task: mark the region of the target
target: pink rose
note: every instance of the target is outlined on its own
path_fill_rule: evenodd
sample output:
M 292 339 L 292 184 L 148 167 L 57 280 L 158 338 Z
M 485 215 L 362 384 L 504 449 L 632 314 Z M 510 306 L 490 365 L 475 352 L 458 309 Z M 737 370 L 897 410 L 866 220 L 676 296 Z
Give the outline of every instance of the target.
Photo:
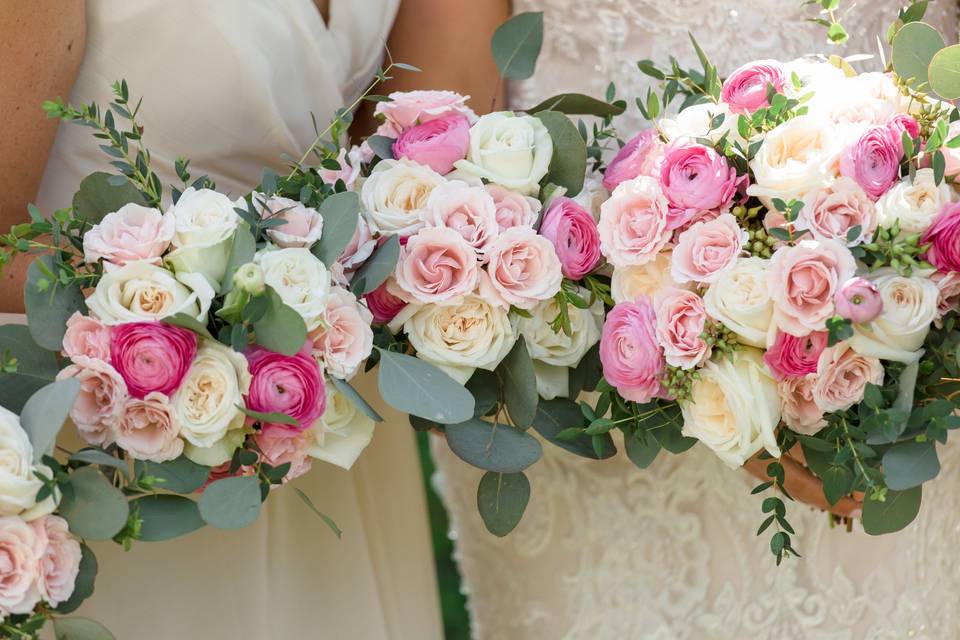
M 307 207 L 298 201 L 287 198 L 276 196 L 271 197 L 264 202 L 261 194 L 255 194 L 253 200 L 260 215 L 261 219 L 282 220 L 284 224 L 266 229 L 266 234 L 275 245 L 282 248 L 309 248 L 319 240 L 322 234 L 323 220 L 317 210 Z
M 960 177 L 960 147 L 950 148 L 945 145 L 940 148 L 945 160 L 945 176 L 955 178 Z M 960 135 L 960 121 L 956 121 L 949 125 L 947 136 L 945 142 L 950 141 Z
M 777 93 L 783 93 L 785 85 L 784 75 L 779 63 L 773 60 L 762 60 L 745 64 L 734 71 L 724 81 L 721 92 L 721 100 L 728 105 L 733 113 L 749 113 L 769 105 L 767 98 L 767 87 L 772 84 Z
M 391 100 L 377 103 L 374 114 L 383 116 L 386 122 L 377 130 L 378 134 L 395 138 L 410 127 L 451 115 L 464 115 L 470 124 L 476 120 L 476 114 L 465 104 L 468 97 L 449 91 L 429 91 L 394 92 L 388 95 Z
M 484 186 L 485 190 L 494 200 L 496 218 L 501 231 L 518 226 L 533 227 L 536 221 L 542 205 L 536 198 L 524 195 L 496 184 L 491 183 Z
M 395 276 L 398 287 L 414 300 L 421 303 L 442 302 L 458 303 L 463 296 L 473 291 L 477 285 L 480 269 L 476 252 L 457 230 L 443 227 L 427 227 L 412 236 L 401 250 L 400 257 L 395 270 Z
M 563 275 L 574 280 L 579 280 L 593 270 L 601 259 L 599 234 L 596 223 L 591 214 L 572 199 L 564 197 L 558 197 L 553 199 L 544 214 L 539 231 L 540 235 L 546 237 L 554 246 L 562 267 Z
M 671 275 L 674 281 L 681 284 L 692 281 L 702 283 L 711 283 L 716 281 L 722 273 L 732 268 L 743 249 L 744 243 L 748 241 L 748 233 L 740 227 L 733 214 L 725 213 L 712 220 L 698 222 L 680 234 L 672 254 Z
M 882 297 L 876 285 L 863 277 L 853 277 L 842 284 L 835 297 L 836 313 L 854 323 L 860 324 L 869 322 L 879 316 L 883 308 L 883 302 Z
M 345 148 L 341 148 L 336 159 L 339 165 L 339 169 L 329 169 L 318 167 L 317 172 L 322 181 L 333 186 L 339 180 L 343 181 L 347 189 L 353 189 L 357 179 L 360 175 L 363 163 L 372 160 L 372 150 L 369 151 L 369 157 L 367 157 L 367 150 L 362 146 L 354 145 L 349 151 Z
M 601 205 L 601 213 L 598 227 L 603 255 L 616 267 L 640 266 L 654 260 L 670 239 L 671 233 L 667 226 L 668 218 L 668 202 L 661 192 L 657 181 L 652 178 L 643 176 L 622 183 L 616 188 L 610 198 Z
M 796 225 L 798 229 L 809 229 L 813 237 L 818 240 L 830 240 L 835 239 L 851 247 L 871 238 L 878 225 L 878 216 L 874 202 L 851 178 L 840 177 L 827 187 L 808 193 L 804 200 L 804 206 L 799 215 Z M 858 226 L 860 230 L 852 240 L 847 238 L 848 232 Z
M 142 399 L 129 399 L 114 427 L 114 434 L 118 445 L 136 459 L 162 462 L 176 459 L 183 451 L 183 442 L 179 437 L 179 425 L 176 420 L 168 397 L 162 393 L 154 392 L 148 394 Z
M 327 296 L 326 309 L 324 315 L 324 322 L 310 335 L 314 357 L 325 365 L 326 369 L 332 376 L 346 380 L 354 376 L 363 362 L 370 354 L 373 346 L 372 315 L 368 309 L 360 304 L 352 293 L 339 287 L 334 287 Z
M 658 131 L 654 129 L 648 129 L 638 134 L 624 145 L 605 169 L 603 176 L 602 184 L 607 190 L 612 191 L 621 183 L 642 175 L 657 178 L 659 174 L 659 166 L 664 154 L 664 145 L 660 139 Z
M 303 475 L 311 469 L 312 461 L 306 452 L 313 440 L 313 434 L 306 431 L 292 435 L 275 430 L 259 431 L 254 438 L 262 455 L 262 460 L 273 467 L 278 467 L 289 462 L 291 466 L 283 478 L 284 484 Z
M 672 287 L 657 291 L 654 297 L 654 305 L 656 309 L 656 335 L 665 357 L 667 364 L 684 369 L 691 369 L 709 358 L 712 350 L 711 345 L 703 339 L 707 317 L 703 300 L 699 295 L 690 291 Z
M 85 262 L 92 263 L 102 259 L 120 267 L 129 262 L 146 261 L 159 265 L 161 256 L 171 243 L 175 232 L 175 223 L 172 213 L 163 214 L 157 209 L 149 208 L 133 203 L 128 203 L 115 212 L 107 214 L 102 220 L 84 235 L 83 243 Z
M 63 352 L 66 357 L 72 359 L 82 356 L 106 362 L 110 362 L 110 329 L 95 318 L 88 316 L 83 316 L 80 312 L 75 312 L 67 321 L 63 342 Z
M 406 158 L 420 164 L 428 166 L 441 175 L 446 174 L 453 170 L 454 163 L 465 158 L 469 144 L 469 133 L 470 125 L 467 117 L 459 114 L 442 117 L 405 129 L 395 141 L 392 147 L 394 158 Z
M 881 196 L 898 180 L 900 160 L 903 151 L 901 138 L 893 129 L 883 126 L 873 126 L 868 129 L 855 144 L 849 147 L 842 155 L 840 161 L 840 170 L 841 174 L 854 180 L 868 195 L 876 200 Z
M 774 253 L 767 276 L 768 284 L 774 303 L 774 320 L 780 329 L 795 336 L 805 336 L 811 332 L 823 329 L 826 319 L 834 315 L 834 297 L 840 285 L 852 276 L 856 268 L 855 260 L 846 247 L 836 241 L 801 240 L 796 246 L 783 246 Z
M 941 320 L 944 315 L 960 307 L 960 273 L 952 271 L 948 272 L 944 272 L 936 271 L 931 276 L 931 280 L 935 283 L 939 290 L 937 318 L 935 322 L 938 327 L 942 326 Z
M 792 377 L 801 377 L 816 371 L 820 355 L 827 345 L 828 335 L 826 331 L 815 331 L 806 336 L 798 337 L 782 332 L 777 332 L 775 342 L 764 354 L 763 358 L 774 378 L 779 381 Z
M 551 298 L 559 291 L 563 277 L 561 264 L 551 242 L 527 227 L 514 227 L 503 232 L 489 247 L 487 271 L 489 282 L 495 292 L 506 304 L 529 310 L 539 301 Z
M 471 187 L 461 181 L 453 180 L 440 185 L 431 192 L 423 215 L 424 223 L 429 227 L 445 227 L 454 230 L 462 236 L 466 242 L 480 254 L 484 253 L 488 245 L 499 233 L 499 225 L 496 218 L 496 208 L 492 197 L 481 187 Z
M 817 378 L 813 373 L 798 377 L 788 377 L 778 381 L 778 391 L 781 402 L 781 412 L 784 423 L 792 430 L 802 435 L 813 436 L 825 426 L 826 422 L 823 418 L 823 410 L 819 408 L 814 400 L 813 391 Z
M 919 124 L 914 117 L 908 114 L 896 114 L 888 121 L 886 125 L 902 143 L 902 135 L 905 131 L 909 135 L 911 139 L 916 139 L 920 134 Z M 960 128 L 957 132 L 960 133 Z
M 191 365 L 197 351 L 197 336 L 191 331 L 172 325 L 156 322 L 140 322 L 114 325 L 111 332 L 111 361 L 126 383 L 129 394 L 136 398 L 142 398 L 154 391 L 169 396 L 177 390 Z
M 371 256 L 377 245 L 377 241 L 373 237 L 368 224 L 363 216 L 359 216 L 357 227 L 350 241 L 336 261 L 341 265 L 344 271 L 349 272 L 356 270 Z
M 825 412 L 845 411 L 863 399 L 866 384 L 880 385 L 883 381 L 884 371 L 879 359 L 860 355 L 845 343 L 840 343 L 821 352 L 816 375 L 817 379 L 813 389 L 813 398 L 819 408 Z
M 112 366 L 102 361 L 80 356 L 73 358 L 73 362 L 58 373 L 57 380 L 69 378 L 77 378 L 81 385 L 80 392 L 70 412 L 70 416 L 84 441 L 94 445 L 106 445 L 113 441 L 112 428 L 123 409 L 128 397 L 127 387 L 122 377 Z
M 43 600 L 55 607 L 70 598 L 74 591 L 82 554 L 80 543 L 69 534 L 67 521 L 56 515 L 48 515 L 31 523 L 36 533 L 45 542 L 45 548 L 39 560 L 39 577 L 38 584 Z
M 924 257 L 927 261 L 936 266 L 939 271 L 960 271 L 960 202 L 956 202 L 945 205 L 935 219 L 933 223 L 924 233 L 921 243 L 930 245 Z
M 264 431 L 275 430 L 289 436 L 309 429 L 323 414 L 326 408 L 326 391 L 321 371 L 317 363 L 310 355 L 310 342 L 295 356 L 287 356 L 256 347 L 247 354 L 252 379 L 246 402 L 247 409 L 264 413 L 276 412 L 285 414 L 298 421 L 298 426 L 279 423 L 261 423 Z
M 30 614 L 42 597 L 37 583 L 40 576 L 40 559 L 44 550 L 44 541 L 30 524 L 16 516 L 0 517 L 0 617 L 4 618 L 12 614 Z
M 393 294 L 390 289 L 391 284 L 395 285 L 391 277 L 374 290 L 365 295 L 364 299 L 368 307 L 372 314 L 374 323 L 380 325 L 388 324 L 399 312 L 405 308 L 408 303 L 401 298 Z
M 604 378 L 625 398 L 640 403 L 645 403 L 665 393 L 660 383 L 665 367 L 664 356 L 656 336 L 656 318 L 649 300 L 641 296 L 636 302 L 623 302 L 616 305 L 609 313 L 602 330 L 600 346 L 600 354 Z
M 667 147 L 660 168 L 659 180 L 662 191 L 670 204 L 671 212 L 670 228 L 676 228 L 700 211 L 725 208 L 729 205 L 737 191 L 739 182 L 736 170 L 728 164 L 725 157 L 709 147 L 700 144 L 674 143 Z

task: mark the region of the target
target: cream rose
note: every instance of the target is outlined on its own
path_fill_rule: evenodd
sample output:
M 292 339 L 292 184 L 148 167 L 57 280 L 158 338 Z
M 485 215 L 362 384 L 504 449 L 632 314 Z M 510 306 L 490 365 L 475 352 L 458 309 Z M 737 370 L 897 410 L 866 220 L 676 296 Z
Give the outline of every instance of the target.
M 762 348 L 766 346 L 767 336 L 773 317 L 773 302 L 768 288 L 766 274 L 769 268 L 769 260 L 758 257 L 740 258 L 731 270 L 723 273 L 704 295 L 704 303 L 708 316 L 720 321 L 738 336 L 740 342 L 752 346 Z
M 481 117 L 470 129 L 470 144 L 466 159 L 455 162 L 455 167 L 461 172 L 473 175 L 527 195 L 536 195 L 539 191 L 539 182 L 546 175 L 553 152 L 553 145 L 549 132 L 539 119 L 532 116 L 515 114 L 511 112 L 495 112 Z
M 781 399 L 781 410 L 784 423 L 792 430 L 803 435 L 814 435 L 827 424 L 823 417 L 823 409 L 817 406 L 813 393 L 817 380 L 817 374 L 811 373 L 804 376 L 796 376 L 786 377 L 777 383 Z
M 168 270 L 143 262 L 136 262 L 105 273 L 86 302 L 91 313 L 104 324 L 112 325 L 130 322 L 154 321 L 183 313 L 204 323 L 215 292 L 204 276 L 197 273 L 179 273 L 175 276 Z
M 386 235 L 410 236 L 423 226 L 423 213 L 432 190 L 445 182 L 444 178 L 428 167 L 417 164 L 407 160 L 385 160 L 378 163 L 361 188 L 360 195 L 364 216 L 373 231 Z
M 233 236 L 241 220 L 234 208 L 236 204 L 224 195 L 209 189 L 195 189 L 191 187 L 185 190 L 176 203 L 167 212 L 173 216 L 175 223 L 175 232 L 172 243 L 173 251 L 165 257 L 165 263 L 176 272 L 202 273 L 214 289 L 219 292 L 226 270 L 232 248 Z
M 310 456 L 348 470 L 371 441 L 375 425 L 374 421 L 361 411 L 344 395 L 335 389 L 333 384 L 327 383 L 327 407 L 322 417 L 310 430 L 310 440 L 305 452 Z
M 655 292 L 668 287 L 683 288 L 671 279 L 671 252 L 663 251 L 656 255 L 655 259 L 642 265 L 619 267 L 614 269 L 611 281 L 611 295 L 616 303 L 628 301 L 633 302 L 642 295 L 652 299 Z
M 832 347 L 826 348 L 820 355 L 816 374 L 817 378 L 812 390 L 812 397 L 817 406 L 824 412 L 836 412 L 848 409 L 863 400 L 866 384 L 881 385 L 883 380 L 884 370 L 879 359 L 862 355 L 853 349 L 850 344 L 840 343 Z
M 906 176 L 886 192 L 877 202 L 877 209 L 880 227 L 889 228 L 899 219 L 901 232 L 905 234 L 922 233 L 931 225 L 943 206 L 954 199 L 954 191 L 946 181 L 937 186 L 935 182 L 933 170 L 928 168 L 918 169 L 913 180 Z
M 257 253 L 254 261 L 262 267 L 266 284 L 273 288 L 284 303 L 294 309 L 303 318 L 308 330 L 316 329 L 320 324 L 326 308 L 326 300 L 331 284 L 330 276 L 324 264 L 306 248 L 289 248 L 276 250 L 264 250 Z
M 185 445 L 179 437 L 179 425 L 176 420 L 168 397 L 161 393 L 153 392 L 148 394 L 142 399 L 129 399 L 114 427 L 114 431 L 117 444 L 136 459 L 162 462 L 176 459 L 182 452 Z
M 937 284 L 925 277 L 905 277 L 888 268 L 877 270 L 871 279 L 879 290 L 883 306 L 880 315 L 867 325 L 854 325 L 854 335 L 847 341 L 857 352 L 866 356 L 908 363 L 916 360 L 921 354 L 920 350 L 929 331 L 931 323 L 937 318 L 940 292 Z
M 837 134 L 831 122 L 825 118 L 803 115 L 789 120 L 769 132 L 750 165 L 754 173 L 755 182 L 748 187 L 748 194 L 758 197 L 768 208 L 772 208 L 772 198 L 780 198 L 787 201 L 801 198 L 812 190 L 822 188 L 829 183 L 834 174 L 841 148 L 838 144 Z
M 18 416 L 0 406 L 0 516 L 9 516 L 20 515 L 36 506 L 36 496 L 43 484 L 33 473 L 38 470 L 51 478 L 51 472 L 46 466 L 33 464 L 34 451 L 27 435 L 22 427 Z M 34 518 L 44 514 L 36 513 Z

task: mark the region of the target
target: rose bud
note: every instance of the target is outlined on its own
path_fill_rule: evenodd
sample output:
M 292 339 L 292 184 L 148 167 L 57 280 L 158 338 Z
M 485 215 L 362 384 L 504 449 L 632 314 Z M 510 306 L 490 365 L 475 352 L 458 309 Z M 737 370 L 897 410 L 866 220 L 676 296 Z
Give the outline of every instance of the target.
M 262 269 L 260 265 L 251 262 L 243 265 L 238 268 L 234 276 L 234 285 L 239 289 L 246 292 L 255 297 L 262 295 L 265 291 L 265 277 Z

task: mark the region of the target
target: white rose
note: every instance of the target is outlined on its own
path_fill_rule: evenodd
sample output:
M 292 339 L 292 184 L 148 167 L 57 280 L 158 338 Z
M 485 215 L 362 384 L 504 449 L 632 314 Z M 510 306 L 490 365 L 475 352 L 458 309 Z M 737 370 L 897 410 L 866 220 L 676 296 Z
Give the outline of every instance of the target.
M 768 208 L 772 208 L 772 198 L 780 198 L 787 201 L 801 198 L 811 190 L 826 186 L 832 178 L 840 149 L 837 133 L 833 124 L 827 118 L 804 115 L 793 118 L 778 126 L 768 133 L 750 166 L 754 173 L 755 181 L 748 188 L 748 194 L 758 197 Z
M 517 334 L 506 310 L 476 295 L 467 295 L 461 303 L 450 305 L 408 305 L 395 320 L 400 319 L 412 345 L 416 348 L 418 357 L 440 368 L 461 383 L 465 383 L 477 368 L 493 371 L 516 343 Z
M 727 139 L 732 143 L 745 141 L 738 131 L 738 116 L 730 112 L 729 107 L 725 104 L 704 103 L 685 108 L 672 118 L 666 118 L 661 121 L 660 127 L 669 142 L 679 138 L 695 139 L 700 138 L 706 138 L 716 142 L 726 134 Z M 717 116 L 724 116 L 722 121 L 715 129 L 711 126 Z
M 611 294 L 615 302 L 636 301 L 641 295 L 652 299 L 654 293 L 662 289 L 671 287 L 680 288 L 686 288 L 674 282 L 671 276 L 671 255 L 669 251 L 661 251 L 653 261 L 637 266 L 618 267 L 614 269 L 611 281 Z
M 512 112 L 495 112 L 481 117 L 470 129 L 470 143 L 466 160 L 458 160 L 454 166 L 461 172 L 474 175 L 526 195 L 536 195 L 539 190 L 539 182 L 546 175 L 553 152 L 553 145 L 549 132 L 539 119 L 529 115 L 518 115 Z
M 154 321 L 182 313 L 205 323 L 210 305 L 215 293 L 205 277 L 197 273 L 180 273 L 176 275 L 165 269 L 143 262 L 136 262 L 106 272 L 98 283 L 94 291 L 86 300 L 87 307 L 103 323 L 109 325 L 131 322 Z
M 799 97 L 812 91 L 814 101 L 821 95 L 826 96 L 832 95 L 847 79 L 843 71 L 831 63 L 812 57 L 805 57 L 796 59 L 784 65 L 784 76 L 791 80 L 787 88 L 788 94 Z M 792 79 L 795 73 L 800 82 L 800 86 L 798 90 L 793 86 Z
M 568 305 L 571 332 L 569 336 L 563 331 L 555 331 L 549 324 L 558 316 L 559 307 L 554 298 L 541 302 L 531 310 L 531 318 L 519 318 L 518 331 L 524 338 L 530 356 L 533 360 L 540 396 L 546 399 L 568 396 L 569 368 L 576 367 L 590 348 L 599 341 L 603 319 L 603 305 L 599 299 L 587 310 Z M 580 296 L 589 299 L 589 292 L 581 289 Z
M 860 74 L 852 77 L 843 76 L 841 71 L 841 78 L 816 88 L 809 104 L 810 113 L 822 114 L 837 125 L 859 125 L 863 126 L 884 125 L 895 115 L 901 111 L 900 93 L 891 77 L 886 74 L 873 72 Z
M 384 235 L 410 236 L 423 226 L 422 216 L 429 197 L 434 188 L 444 183 L 444 178 L 428 167 L 404 160 L 385 160 L 378 163 L 369 177 L 363 184 L 360 193 L 364 216 L 373 230 Z
M 883 306 L 880 315 L 867 325 L 854 325 L 854 335 L 847 340 L 851 347 L 861 355 L 907 363 L 916 361 L 921 354 L 920 350 L 930 329 L 930 324 L 938 317 L 939 289 L 935 283 L 926 277 L 903 277 L 888 267 L 877 271 L 871 279 L 879 290 Z
M 876 203 L 880 226 L 888 229 L 899 219 L 901 232 L 905 234 L 922 233 L 931 225 L 943 206 L 954 199 L 953 190 L 945 180 L 939 186 L 935 184 L 933 169 L 926 168 L 917 170 L 913 182 L 908 175 L 885 193 Z
M 0 406 L 0 516 L 22 515 L 26 519 L 32 519 L 51 512 L 56 505 L 43 508 L 53 501 L 49 499 L 40 505 L 36 504 L 36 495 L 44 484 L 33 474 L 36 470 L 48 477 L 52 477 L 52 471 L 44 465 L 33 465 L 33 448 L 26 433 L 22 427 L 18 416 Z
M 251 380 L 246 359 L 243 355 L 217 342 L 203 341 L 187 374 L 172 400 L 174 415 L 180 426 L 180 434 L 187 442 L 198 447 L 210 447 L 223 438 L 229 430 L 243 428 L 246 415 L 237 407 L 244 405 L 243 397 L 248 391 Z
M 175 232 L 172 244 L 174 250 L 165 257 L 165 263 L 176 272 L 191 272 L 202 273 L 218 293 L 224 277 L 232 248 L 233 235 L 242 220 L 234 209 L 235 203 L 221 193 L 208 189 L 197 190 L 190 187 L 185 190 L 176 203 L 167 211 L 173 215 L 175 222 Z
M 331 284 L 330 275 L 322 262 L 306 248 L 289 248 L 288 249 L 262 250 L 255 257 L 255 262 L 262 267 L 266 284 L 273 288 L 284 303 L 294 309 L 303 319 L 310 332 L 320 326 L 326 307 L 326 300 Z
M 754 348 L 738 351 L 732 363 L 729 359 L 711 360 L 700 370 L 700 378 L 692 382 L 691 399 L 681 404 L 684 421 L 683 434 L 701 441 L 732 467 L 741 466 L 752 456 L 763 448 L 775 457 L 781 456 L 776 440 L 775 430 L 780 421 L 780 402 L 777 385 L 762 360 L 762 353 Z
M 732 269 L 722 274 L 716 283 L 709 288 L 704 296 L 705 309 L 710 317 L 720 321 L 738 336 L 740 342 L 752 346 L 762 348 L 766 346 L 767 336 L 773 317 L 773 304 L 767 284 L 766 273 L 769 267 L 769 260 L 758 257 L 740 258 Z
M 349 470 L 361 453 L 371 441 L 375 425 L 374 421 L 361 411 L 345 396 L 336 390 L 329 381 L 327 385 L 327 402 L 326 409 L 321 419 L 310 429 L 311 439 L 305 451 L 310 456 Z
M 248 429 L 229 429 L 222 438 L 207 447 L 198 447 L 186 441 L 184 448 L 183 455 L 196 464 L 213 467 L 223 464 L 231 460 L 235 450 L 240 447 L 248 434 Z

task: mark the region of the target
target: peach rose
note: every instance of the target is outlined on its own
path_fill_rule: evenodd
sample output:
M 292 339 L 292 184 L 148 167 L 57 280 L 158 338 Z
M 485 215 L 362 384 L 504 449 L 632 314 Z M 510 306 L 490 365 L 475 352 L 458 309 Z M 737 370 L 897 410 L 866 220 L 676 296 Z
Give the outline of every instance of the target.
M 816 240 L 826 240 L 835 239 L 849 246 L 854 246 L 873 237 L 879 220 L 875 204 L 859 185 L 850 178 L 842 176 L 826 187 L 809 193 L 804 199 L 804 207 L 801 211 L 796 223 L 797 229 L 808 229 Z M 860 228 L 853 239 L 848 239 L 848 233 L 855 228 Z
M 818 407 L 825 412 L 843 411 L 858 403 L 863 399 L 865 388 L 868 383 L 878 385 L 883 384 L 884 370 L 879 359 L 860 355 L 844 342 L 823 350 L 818 363 L 817 378 L 812 391 L 813 399 Z
M 318 211 L 292 199 L 276 196 L 271 197 L 264 202 L 261 194 L 254 194 L 253 201 L 261 219 L 266 219 L 284 221 L 282 225 L 268 228 L 266 232 L 271 241 L 280 248 L 309 248 L 322 238 L 323 220 Z
M 151 393 L 141 400 L 133 399 L 128 401 L 114 428 L 117 444 L 136 459 L 163 462 L 177 458 L 183 451 L 183 442 L 179 437 L 179 426 L 175 419 L 168 397 L 160 393 Z
M 0 517 L 0 619 L 12 614 L 30 614 L 42 597 L 38 588 L 39 566 L 44 547 L 44 540 L 38 536 L 34 528 L 17 516 Z
M 691 369 L 710 357 L 711 345 L 705 341 L 703 337 L 707 316 L 702 298 L 697 294 L 687 290 L 675 288 L 669 288 L 657 292 L 654 297 L 654 304 L 656 316 L 656 333 L 658 341 L 663 349 L 666 362 L 670 365 L 684 369 Z
M 255 440 L 262 454 L 262 460 L 273 467 L 277 467 L 287 463 L 291 465 L 289 469 L 283 478 L 283 483 L 288 482 L 305 474 L 311 469 L 312 461 L 307 452 L 314 439 L 313 432 L 305 431 L 292 435 L 274 429 L 260 432 L 255 436 Z
M 63 342 L 63 352 L 66 357 L 72 359 L 82 356 L 110 363 L 110 329 L 93 317 L 83 316 L 80 312 L 75 312 L 67 321 Z
M 83 244 L 85 262 L 92 263 L 102 259 L 114 265 L 122 266 L 129 262 L 144 261 L 159 265 L 160 257 L 169 246 L 175 234 L 175 221 L 172 213 L 162 214 L 159 210 L 142 206 L 134 203 L 128 203 L 115 212 L 108 214 L 96 225 L 84 235 Z
M 493 199 L 495 207 L 495 216 L 501 231 L 517 226 L 533 227 L 537 219 L 540 210 L 542 206 L 539 200 L 530 196 L 526 196 L 496 184 L 490 183 L 483 187 Z
M 460 302 L 464 296 L 476 288 L 480 270 L 476 252 L 458 232 L 449 228 L 435 227 L 423 229 L 412 237 L 402 249 L 395 271 L 395 277 L 398 287 L 414 300 L 421 303 L 442 302 Z
M 735 217 L 731 214 L 725 213 L 715 219 L 696 223 L 680 235 L 672 253 L 671 274 L 673 280 L 679 283 L 691 282 L 710 283 L 714 282 L 726 271 L 733 267 L 748 240 L 748 233 L 740 227 Z
M 481 187 L 471 187 L 463 182 L 455 180 L 436 187 L 429 195 L 422 219 L 428 227 L 444 227 L 452 229 L 461 235 L 477 252 L 482 254 L 490 243 L 499 234 L 499 226 L 496 216 L 496 208 L 493 198 Z
M 813 390 L 817 380 L 817 375 L 812 373 L 799 377 L 790 377 L 784 378 L 778 382 L 778 391 L 780 396 L 782 419 L 789 428 L 798 433 L 812 436 L 825 426 L 826 422 L 823 418 L 823 410 L 819 408 L 814 400 Z
M 32 522 L 37 535 L 45 542 L 45 548 L 39 560 L 39 569 L 38 584 L 43 600 L 54 606 L 68 600 L 73 593 L 82 555 L 80 543 L 69 534 L 67 521 L 53 514 Z
M 539 301 L 551 298 L 558 292 L 562 281 L 562 268 L 553 246 L 547 239 L 527 227 L 514 227 L 502 233 L 490 246 L 487 253 L 489 282 L 495 292 L 506 304 L 529 310 Z
M 81 386 L 80 392 L 70 412 L 70 416 L 84 441 L 94 445 L 106 445 L 113 441 L 113 435 L 111 430 L 122 411 L 128 397 L 127 388 L 122 376 L 110 365 L 100 360 L 79 356 L 74 358 L 72 363 L 59 372 L 57 379 L 77 378 Z
M 667 201 L 660 190 L 658 181 L 645 175 L 619 184 L 609 199 L 601 205 L 601 214 L 598 226 L 602 253 L 615 267 L 638 266 L 654 260 L 670 239 L 671 233 L 667 228 L 669 214 Z
M 637 266 L 630 266 L 614 269 L 611 281 L 611 295 L 615 303 L 630 301 L 635 301 L 641 296 L 652 298 L 658 290 L 668 287 L 680 287 L 671 278 L 670 270 L 671 258 L 671 252 L 663 251 L 657 255 L 653 261 Z
M 355 375 L 363 361 L 370 355 L 373 346 L 372 315 L 368 309 L 359 303 L 352 293 L 339 287 L 334 287 L 328 295 L 324 321 L 310 336 L 313 346 L 313 356 L 323 365 L 330 375 L 342 379 L 349 379 Z

